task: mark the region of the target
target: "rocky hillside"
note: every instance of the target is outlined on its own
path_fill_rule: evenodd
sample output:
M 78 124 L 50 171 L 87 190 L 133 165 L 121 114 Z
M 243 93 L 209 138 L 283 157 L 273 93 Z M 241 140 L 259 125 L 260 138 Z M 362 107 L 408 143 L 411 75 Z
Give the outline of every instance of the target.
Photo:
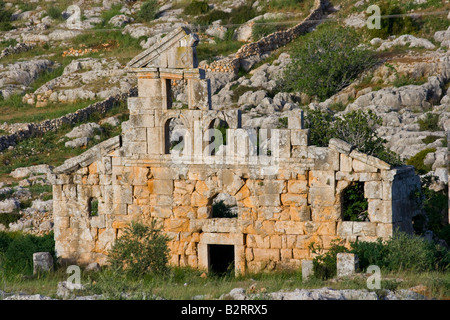
M 426 169 L 422 174 L 439 176 L 438 190 L 448 183 L 446 130 L 450 130 L 450 6 L 448 1 L 430 0 L 399 1 L 404 14 L 412 14 L 413 28 L 406 27 L 387 37 L 372 35 L 365 30 L 366 8 L 375 1 L 361 0 L 332 1 L 325 9 L 324 18 L 361 33 L 361 43 L 378 55 L 378 63 L 338 93 L 323 101 L 302 92 L 285 91 L 277 85 L 291 59 L 291 43 L 279 48 L 265 48 L 264 54 L 246 61 L 236 72 L 211 68 L 221 61 L 234 58 L 241 47 L 274 32 L 288 29 L 305 19 L 315 7 L 312 0 L 283 0 L 175 1 L 91 0 L 69 1 L 27 1 L 6 0 L 0 3 L 0 135 L 0 162 L 0 229 L 21 230 L 40 234 L 52 230 L 51 182 L 48 177 L 53 168 L 97 143 L 120 133 L 120 123 L 128 117 L 124 97 L 132 93 L 137 81 L 123 69 L 127 62 L 140 52 L 154 44 L 173 28 L 187 25 L 199 34 L 201 40 L 198 48 L 199 64 L 207 70 L 207 77 L 211 79 L 213 109 L 237 108 L 243 111 L 243 127 L 277 127 L 287 111 L 299 108 L 324 110 L 335 116 L 341 116 L 353 110 L 372 110 L 383 120 L 377 134 L 387 140 L 387 146 L 405 161 L 413 159 Z M 187 103 L 182 85 L 174 93 L 174 105 L 181 107 Z M 112 97 L 116 97 L 107 107 L 102 103 L 86 112 L 79 110 Z

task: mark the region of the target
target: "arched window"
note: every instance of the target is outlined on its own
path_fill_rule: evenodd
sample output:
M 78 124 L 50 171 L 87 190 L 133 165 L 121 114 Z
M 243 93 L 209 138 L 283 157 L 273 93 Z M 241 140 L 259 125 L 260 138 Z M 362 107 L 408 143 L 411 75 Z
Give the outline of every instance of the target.
M 164 154 L 170 154 L 173 149 L 182 150 L 184 147 L 184 136 L 186 133 L 183 124 L 179 118 L 170 118 L 165 122 L 164 129 Z
M 214 155 L 218 154 L 221 149 L 222 155 L 224 151 L 222 146 L 225 146 L 227 143 L 227 139 L 226 132 L 229 127 L 228 123 L 226 121 L 219 119 L 215 119 L 210 122 L 208 129 L 208 133 L 207 138 L 209 150 L 209 155 Z

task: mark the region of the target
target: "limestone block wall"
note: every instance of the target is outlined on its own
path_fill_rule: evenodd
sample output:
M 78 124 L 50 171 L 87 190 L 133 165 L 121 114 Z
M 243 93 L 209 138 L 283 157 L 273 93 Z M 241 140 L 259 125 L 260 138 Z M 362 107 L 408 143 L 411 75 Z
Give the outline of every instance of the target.
M 397 227 L 405 231 L 411 231 L 411 217 L 415 212 L 414 203 L 408 195 L 418 183 L 412 167 L 393 169 L 377 159 L 346 148 L 346 144 L 333 140 L 328 148 L 305 146 L 304 155 L 296 154 L 281 165 L 277 173 L 271 176 L 260 174 L 250 166 L 208 166 L 204 165 L 172 166 L 159 162 L 142 164 L 126 155 L 123 148 L 118 148 L 104 156 L 92 158 L 93 162 L 81 167 L 69 174 L 60 173 L 55 176 L 54 189 L 54 209 L 56 250 L 59 257 L 79 263 L 99 262 L 105 264 L 108 250 L 130 222 L 136 220 L 144 222 L 154 218 L 159 220 L 170 237 L 171 265 L 208 269 L 208 244 L 227 244 L 235 246 L 236 272 L 253 272 L 284 268 L 299 268 L 302 260 L 312 258 L 309 246 L 312 242 L 328 249 L 333 239 L 339 238 L 349 242 L 357 239 L 370 241 L 379 237 L 387 239 Z M 369 222 L 342 221 L 341 200 L 342 191 L 353 181 L 364 181 L 365 197 L 369 200 Z M 238 206 L 238 218 L 211 218 L 212 200 L 219 193 L 226 193 L 236 198 Z M 98 199 L 98 214 L 92 217 L 89 204 L 92 199 Z

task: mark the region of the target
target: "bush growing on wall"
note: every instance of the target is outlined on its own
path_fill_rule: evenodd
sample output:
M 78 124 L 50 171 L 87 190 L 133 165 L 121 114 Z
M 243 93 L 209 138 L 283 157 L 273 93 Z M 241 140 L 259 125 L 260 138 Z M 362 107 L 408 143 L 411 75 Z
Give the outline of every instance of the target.
M 310 144 L 324 147 L 328 146 L 330 138 L 338 138 L 347 142 L 353 145 L 360 151 L 379 158 L 384 161 L 392 165 L 400 165 L 403 163 L 398 156 L 384 146 L 385 140 L 377 136 L 376 130 L 383 120 L 370 110 L 367 111 L 359 110 L 350 111 L 341 117 L 334 118 L 330 113 L 317 110 L 306 108 L 305 127 L 309 128 Z

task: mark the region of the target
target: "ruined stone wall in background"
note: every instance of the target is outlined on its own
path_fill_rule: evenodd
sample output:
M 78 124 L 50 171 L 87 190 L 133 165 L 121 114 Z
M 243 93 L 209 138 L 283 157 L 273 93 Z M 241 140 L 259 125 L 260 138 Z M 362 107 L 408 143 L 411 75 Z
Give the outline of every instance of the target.
M 306 33 L 314 27 L 317 26 L 326 14 L 326 9 L 329 3 L 327 0 L 315 0 L 314 7 L 309 15 L 300 23 L 288 29 L 275 32 L 251 43 L 244 44 L 233 57 L 227 57 L 202 66 L 202 68 L 209 72 L 227 72 L 237 74 L 241 66 L 248 70 L 253 65 L 260 60 L 262 55 L 269 53 L 289 43 L 301 35 Z

